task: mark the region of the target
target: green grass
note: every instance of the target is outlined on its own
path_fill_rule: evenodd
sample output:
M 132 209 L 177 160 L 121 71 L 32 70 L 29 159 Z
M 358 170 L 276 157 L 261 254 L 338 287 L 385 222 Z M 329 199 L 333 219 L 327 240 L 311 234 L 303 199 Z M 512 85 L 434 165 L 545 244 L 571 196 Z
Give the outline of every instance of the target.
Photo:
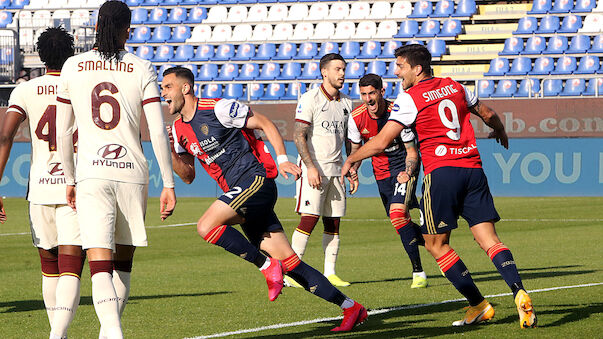
M 130 300 L 123 317 L 124 334 L 129 338 L 181 338 L 340 315 L 340 309 L 299 289 L 287 288 L 276 302 L 269 302 L 263 276 L 250 264 L 204 242 L 196 233 L 194 225 L 162 228 L 151 227 L 147 230 L 150 246 L 138 249 L 135 257 Z M 525 285 L 529 290 L 602 282 L 603 198 L 497 198 L 496 203 L 500 214 L 505 220 L 497 224 L 498 234 L 513 253 Z M 603 330 L 603 285 L 532 293 L 539 320 L 539 329 L 519 330 L 515 306 L 510 296 L 489 298 L 496 311 L 495 318 L 488 324 L 454 329 L 449 323 L 462 317 L 465 302 L 460 302 L 398 310 L 372 316 L 352 333 L 333 335 L 339 337 L 410 337 L 414 338 L 431 337 L 509 338 L 526 337 L 553 338 L 600 337 Z M 348 213 L 341 227 L 341 247 L 338 263 L 338 275 L 354 284 L 341 290 L 372 309 L 378 309 L 430 303 L 459 298 L 457 291 L 440 275 L 436 263 L 422 247 L 421 254 L 430 285 L 426 290 L 410 290 L 410 265 L 397 236 L 385 216 L 379 199 L 349 198 Z M 0 338 L 48 338 L 49 327 L 41 297 L 39 259 L 28 235 L 3 235 L 9 233 L 28 233 L 27 205 L 23 199 L 6 199 L 5 206 L 10 220 L 0 226 L 2 257 L 0 261 Z M 463 220 L 459 229 L 453 232 L 452 245 L 471 271 L 478 286 L 485 295 L 510 292 L 490 261 L 473 240 Z M 91 301 L 89 271 L 86 265 L 83 276 L 81 304 L 69 332 L 69 338 L 97 338 L 99 326 Z M 194 223 L 213 199 L 181 198 L 176 213 L 164 223 L 159 222 L 157 199 L 150 199 L 146 225 Z M 238 337 L 326 337 L 338 321 L 332 321 L 245 334 Z M 278 199 L 277 214 L 283 219 L 287 234 L 291 235 L 298 218 L 293 212 L 293 199 Z M 321 270 L 323 257 L 320 231 L 311 237 L 304 261 Z

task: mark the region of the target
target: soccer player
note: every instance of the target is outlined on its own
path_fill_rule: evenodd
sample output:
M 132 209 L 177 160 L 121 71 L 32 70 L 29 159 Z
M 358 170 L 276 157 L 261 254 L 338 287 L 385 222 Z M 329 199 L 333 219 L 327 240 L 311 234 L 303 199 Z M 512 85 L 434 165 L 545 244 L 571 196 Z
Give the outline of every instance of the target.
M 171 128 L 172 156 L 175 172 L 189 185 L 195 178 L 194 159 L 198 159 L 207 172 L 216 180 L 224 192 L 203 214 L 197 224 L 197 231 L 207 242 L 219 246 L 258 267 L 265 277 L 269 288 L 269 300 L 276 300 L 283 287 L 283 273 L 291 276 L 310 292 L 342 308 L 344 315 L 342 323 L 331 331 L 348 331 L 366 319 L 367 311 L 362 305 L 347 297 L 334 287 L 322 274 L 305 263 L 296 255 L 289 243 L 274 209 L 277 197 L 277 190 L 274 178 L 280 173 L 286 178 L 288 173 L 298 177 L 301 169 L 288 160 L 282 138 L 274 124 L 263 115 L 251 111 L 250 107 L 231 99 L 216 99 L 196 98 L 193 91 L 194 77 L 191 71 L 182 67 L 175 67 L 165 70 L 162 82 L 162 93 L 171 114 L 180 114 Z M 263 132 L 277 153 L 278 169 L 262 140 L 256 137 L 256 130 Z M 248 239 L 234 228 L 232 224 L 240 224 Z M 271 256 L 267 258 L 260 250 Z
M 415 143 L 415 134 L 409 129 L 404 129 L 401 134 L 392 141 L 383 152 L 372 156 L 373 172 L 375 176 L 382 201 L 386 212 L 398 234 L 411 262 L 413 273 L 411 288 L 424 288 L 428 285 L 425 272 L 423 271 L 418 247 L 423 241 L 419 226 L 412 222 L 408 209 L 418 207 L 415 194 L 419 158 Z M 393 104 L 382 96 L 385 91 L 381 77 L 375 74 L 367 74 L 359 80 L 360 97 L 363 103 L 353 110 L 348 120 L 348 138 L 351 142 L 351 155 L 361 147 L 362 142 L 366 142 L 378 134 L 378 133 L 388 121 Z M 398 182 L 398 176 L 408 176 L 408 180 L 402 183 Z M 357 162 L 354 166 L 354 171 L 360 166 L 361 162 Z
M 40 36 L 37 42 L 37 49 L 41 60 L 46 68 L 46 74 L 18 85 L 11 94 L 9 105 L 0 133 L 0 180 L 6 165 L 15 135 L 21 123 L 28 117 L 31 139 L 32 155 L 28 186 L 27 199 L 29 203 L 30 224 L 33 242 L 38 249 L 41 261 L 42 279 L 42 293 L 51 328 L 51 332 L 59 337 L 66 336 L 68 328 L 75 314 L 80 298 L 80 279 L 84 259 L 76 213 L 67 204 L 65 196 L 65 178 L 57 150 L 56 127 L 56 100 L 60 71 L 65 61 L 74 54 L 74 38 L 62 28 L 48 28 Z M 6 221 L 6 215 L 0 198 L 0 222 Z
M 301 215 L 300 223 L 292 235 L 292 247 L 301 259 L 304 254 L 310 236 L 321 215 L 324 227 L 323 240 L 324 258 L 324 274 L 334 286 L 350 286 L 350 283 L 341 279 L 336 275 L 335 268 L 340 243 L 339 234 L 340 218 L 345 215 L 346 199 L 345 185 L 339 182 L 338 177 L 343 163 L 342 148 L 344 146 L 348 117 L 352 110 L 352 102 L 348 96 L 339 92 L 344 83 L 346 63 L 341 54 L 329 53 L 321 58 L 319 66 L 323 80 L 321 86 L 308 91 L 300 97 L 296 110 L 295 118 L 294 139 L 299 155 L 298 160 L 301 164 L 302 175 L 296 186 L 296 212 Z M 351 180 L 350 184 L 355 192 L 356 181 Z M 288 284 L 297 285 L 288 279 Z
M 530 298 L 524 288 L 511 252 L 498 238 L 494 223 L 499 220 L 481 163 L 472 126 L 469 119 L 470 113 L 477 115 L 493 130 L 488 136 L 497 140 L 503 147 L 508 148 L 508 139 L 503 125 L 496 113 L 477 99 L 473 93 L 460 84 L 448 78 L 432 77 L 431 56 L 425 46 L 412 44 L 396 49 L 396 75 L 402 79 L 402 84 L 406 92 L 399 95 L 395 102 L 388 122 L 377 135 L 347 159 L 342 169 L 342 175 L 347 174 L 352 163 L 381 152 L 407 127 L 414 127 L 418 137 L 425 176 L 423 183 L 421 204 L 422 226 L 426 249 L 431 253 L 446 276 L 460 293 L 468 299 L 470 305 L 463 319 L 453 323 L 454 327 L 490 320 L 494 315 L 494 310 L 477 288 L 466 266 L 449 244 L 451 231 L 457 227 L 457 220 L 460 215 L 466 220 L 476 241 L 489 257 L 512 291 L 519 315 L 521 328 L 534 327 L 537 319 Z
M 159 165 L 164 187 L 160 196 L 160 211 L 162 220 L 171 215 L 176 203 L 168 137 L 164 125 L 155 70 L 151 63 L 125 51 L 123 46 L 129 35 L 131 12 L 127 5 L 120 1 L 107 1 L 99 8 L 96 39 L 96 46 L 93 50 L 68 58 L 61 72 L 57 112 L 57 128 L 58 144 L 67 183 L 67 203 L 77 209 L 83 247 L 87 252 L 91 274 L 93 303 L 101 325 L 101 337 L 123 338 L 120 317 L 128 299 L 133 256 L 136 246 L 147 246 L 144 222 L 147 202 L 148 180 L 148 165 L 142 149 L 140 125 L 143 111 L 147 120 L 153 149 Z M 74 172 L 73 149 L 71 141 L 74 119 L 79 132 L 77 165 Z

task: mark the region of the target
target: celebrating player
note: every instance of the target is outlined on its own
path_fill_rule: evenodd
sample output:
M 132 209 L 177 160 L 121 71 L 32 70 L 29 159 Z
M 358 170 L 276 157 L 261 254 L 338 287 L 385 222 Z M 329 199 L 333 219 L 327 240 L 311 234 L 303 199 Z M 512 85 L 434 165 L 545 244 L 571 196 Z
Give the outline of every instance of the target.
M 171 114 L 180 114 L 170 130 L 173 141 L 172 156 L 175 172 L 187 183 L 191 183 L 195 177 L 194 161 L 196 157 L 206 170 L 218 183 L 224 192 L 203 214 L 197 224 L 197 232 L 208 242 L 216 245 L 257 266 L 265 276 L 269 290 L 269 300 L 274 301 L 283 288 L 283 272 L 292 277 L 312 293 L 343 308 L 344 316 L 342 323 L 331 331 L 348 331 L 367 317 L 367 311 L 362 305 L 347 297 L 338 290 L 319 272 L 300 260 L 289 244 L 281 224 L 273 210 L 278 195 L 274 178 L 280 173 L 286 178 L 288 173 L 298 177 L 301 169 L 288 160 L 282 138 L 274 124 L 263 115 L 252 112 L 248 106 L 231 99 L 214 99 L 196 98 L 193 93 L 194 77 L 191 71 L 182 67 L 175 67 L 165 70 L 162 85 L 162 95 L 167 103 Z M 256 137 L 255 130 L 263 131 L 277 153 L 278 169 L 264 143 Z M 234 228 L 232 224 L 240 224 L 248 239 Z M 260 253 L 260 249 L 269 254 L 271 259 Z
M 431 56 L 425 46 L 412 44 L 396 49 L 396 75 L 402 79 L 402 85 L 407 92 L 400 94 L 394 103 L 389 121 L 376 136 L 348 158 L 342 169 L 342 175 L 346 175 L 353 163 L 381 152 L 407 127 L 414 127 L 417 132 L 425 175 L 422 188 L 423 196 L 421 201 L 422 229 L 427 250 L 431 253 L 446 276 L 460 293 L 466 297 L 470 305 L 464 318 L 453 323 L 454 327 L 490 320 L 494 315 L 494 309 L 482 295 L 476 286 L 467 268 L 449 244 L 451 231 L 456 228 L 459 215 L 467 220 L 475 240 L 487 254 L 513 293 L 519 315 L 521 328 L 534 327 L 537 321 L 530 298 L 524 288 L 511 252 L 498 238 L 494 224 L 500 219 L 493 202 L 482 166 L 472 126 L 469 120 L 469 113 L 477 114 L 493 131 L 488 136 L 497 140 L 503 147 L 508 148 L 508 139 L 503 125 L 496 113 L 478 101 L 474 94 L 458 83 L 448 78 L 432 77 Z
M 300 223 L 292 235 L 292 247 L 299 257 L 303 257 L 310 235 L 318 221 L 319 217 L 323 216 L 324 231 L 323 235 L 324 263 L 324 274 L 334 286 L 349 286 L 350 283 L 341 279 L 336 275 L 335 268 L 340 243 L 339 234 L 340 218 L 345 215 L 346 199 L 345 185 L 339 182 L 338 177 L 343 163 L 342 150 L 345 140 L 347 119 L 352 110 L 351 98 L 339 91 L 342 87 L 345 79 L 346 62 L 339 54 L 331 53 L 323 56 L 319 65 L 323 80 L 321 86 L 308 91 L 301 96 L 296 109 L 294 139 L 299 155 L 302 171 L 301 180 L 297 181 L 296 200 L 296 212 L 301 215 Z M 350 183 L 354 192 L 358 182 L 352 179 Z M 288 284 L 297 285 L 288 279 Z
M 416 181 L 418 174 L 418 153 L 415 143 L 415 134 L 409 129 L 404 129 L 399 137 L 395 138 L 382 153 L 377 154 L 372 157 L 372 164 L 380 195 L 387 214 L 400 237 L 402 244 L 410 259 L 413 271 L 413 281 L 410 288 L 424 288 L 428 285 L 425 273 L 422 268 L 418 245 L 424 242 L 418 225 L 411 221 L 409 208 L 418 206 L 415 195 Z M 368 74 L 359 79 L 360 98 L 364 103 L 353 110 L 348 120 L 348 138 L 351 142 L 351 155 L 361 147 L 362 142 L 366 142 L 378 134 L 378 133 L 388 121 L 393 104 L 383 97 L 384 91 L 382 78 L 375 74 Z M 354 171 L 360 166 L 361 162 L 357 162 L 354 166 Z
M 67 182 L 67 201 L 72 208 L 77 208 L 83 248 L 87 250 L 91 274 L 93 303 L 101 325 L 101 337 L 122 338 L 120 316 L 126 304 L 129 293 L 133 254 L 136 246 L 147 246 L 144 218 L 146 210 L 148 185 L 148 165 L 142 149 L 140 124 L 143 110 L 148 123 L 151 141 L 159 165 L 164 187 L 160 196 L 160 210 L 162 220 L 171 215 L 176 203 L 168 138 L 165 131 L 155 70 L 151 63 L 125 51 L 123 46 L 129 35 L 131 13 L 127 5 L 120 1 L 107 1 L 99 9 L 95 49 L 68 59 L 62 69 L 57 111 L 57 131 L 59 150 Z M 74 118 L 79 131 L 77 168 L 74 176 L 73 147 L 71 141 Z
M 46 65 L 46 75 L 34 79 L 20 84 L 12 91 L 9 106 L 0 131 L 0 179 L 7 163 L 14 137 L 21 123 L 28 117 L 31 138 L 32 154 L 27 196 L 33 244 L 37 247 L 41 260 L 43 297 L 51 327 L 51 335 L 60 338 L 67 335 L 67 330 L 75 314 L 80 298 L 80 278 L 84 259 L 76 213 L 68 206 L 65 197 L 65 180 L 60 159 L 57 153 L 56 127 L 56 97 L 60 71 L 65 61 L 74 54 L 73 37 L 62 28 L 48 28 L 40 36 L 37 42 L 37 48 L 41 61 Z M 6 221 L 6 215 L 0 198 L 0 222 Z

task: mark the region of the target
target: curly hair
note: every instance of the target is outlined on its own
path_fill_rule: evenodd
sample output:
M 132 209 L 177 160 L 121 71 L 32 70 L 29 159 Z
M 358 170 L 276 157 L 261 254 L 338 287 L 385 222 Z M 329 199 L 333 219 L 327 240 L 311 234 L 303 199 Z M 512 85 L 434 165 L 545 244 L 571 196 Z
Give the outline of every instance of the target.
M 74 55 L 74 37 L 62 27 L 51 27 L 53 28 L 48 28 L 39 36 L 36 47 L 41 60 L 47 68 L 55 70 L 61 70 L 64 63 L 68 58 Z
M 123 41 L 121 41 L 124 31 L 130 27 L 131 19 L 131 12 L 128 6 L 123 1 L 106 1 L 100 8 L 98 14 L 96 38 L 96 47 L 102 58 L 109 61 L 119 61 L 120 56 L 120 52 L 124 47 Z

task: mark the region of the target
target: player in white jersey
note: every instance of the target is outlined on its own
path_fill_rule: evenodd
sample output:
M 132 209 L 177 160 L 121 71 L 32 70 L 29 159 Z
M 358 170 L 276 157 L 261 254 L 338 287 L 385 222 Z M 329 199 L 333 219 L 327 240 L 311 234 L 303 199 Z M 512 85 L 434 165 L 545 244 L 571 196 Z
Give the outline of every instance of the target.
M 58 144 L 67 182 L 67 200 L 70 206 L 77 208 L 83 247 L 87 252 L 91 273 L 93 301 L 101 326 L 101 337 L 122 338 L 120 315 L 127 301 L 133 254 L 136 246 L 147 246 L 144 217 L 146 211 L 148 180 L 148 166 L 142 150 L 140 125 L 143 111 L 148 123 L 151 141 L 159 164 L 164 187 L 160 197 L 161 220 L 171 215 L 176 203 L 169 145 L 162 114 L 159 92 L 155 71 L 151 63 L 125 51 L 124 46 L 129 34 L 131 14 L 127 5 L 120 1 L 107 1 L 99 8 L 96 46 L 94 50 L 69 58 L 62 69 L 57 114 Z M 75 119 L 79 132 L 77 166 L 74 172 L 71 124 Z M 77 201 L 75 188 L 77 182 Z
M 13 141 L 20 124 L 28 118 L 31 141 L 31 149 L 32 155 L 27 196 L 33 244 L 37 247 L 41 260 L 43 297 L 51 326 L 62 336 L 66 335 L 67 329 L 75 314 L 80 298 L 80 278 L 84 259 L 81 244 L 79 229 L 75 212 L 67 204 L 65 194 L 66 185 L 61 163 L 57 151 L 56 128 L 56 97 L 59 80 L 60 70 L 66 59 L 74 54 L 73 37 L 62 28 L 49 28 L 40 35 L 37 44 L 39 55 L 47 70 L 45 75 L 20 84 L 12 91 L 9 106 L 0 131 L 0 180 L 6 165 Z M 3 208 L 0 213 L 0 221 L 5 222 L 6 216 Z
M 338 179 L 343 162 L 342 148 L 346 139 L 347 123 L 348 117 L 352 110 L 351 98 L 339 91 L 342 87 L 345 79 L 345 59 L 338 54 L 330 53 L 320 59 L 320 68 L 323 79 L 321 86 L 308 91 L 301 96 L 296 109 L 294 139 L 299 155 L 298 160 L 302 169 L 302 176 L 296 185 L 296 212 L 301 215 L 301 220 L 292 237 L 292 247 L 301 259 L 304 254 L 309 237 L 320 216 L 323 216 L 324 231 L 323 236 L 323 247 L 325 255 L 324 274 L 334 286 L 349 286 L 350 283 L 342 280 L 336 275 L 335 265 L 339 249 L 339 230 L 340 218 L 345 215 L 346 198 L 345 187 Z M 287 277 L 287 285 L 299 286 Z M 356 186 L 353 180 L 349 184 Z

